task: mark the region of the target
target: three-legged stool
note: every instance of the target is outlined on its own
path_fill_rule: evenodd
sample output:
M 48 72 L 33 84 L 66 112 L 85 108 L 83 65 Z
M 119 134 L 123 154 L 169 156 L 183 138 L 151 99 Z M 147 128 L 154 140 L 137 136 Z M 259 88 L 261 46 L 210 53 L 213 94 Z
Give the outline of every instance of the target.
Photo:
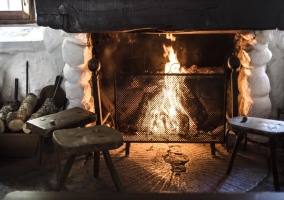
M 122 134 L 118 131 L 114 129 L 107 126 L 101 125 L 89 127 L 84 128 L 66 129 L 56 130 L 53 134 L 53 140 L 56 159 L 57 164 L 56 165 L 57 184 L 54 191 L 60 191 L 64 185 L 75 159 L 77 155 L 84 154 L 91 152 L 97 152 L 102 151 L 103 155 L 112 178 L 116 187 L 117 191 L 123 191 L 122 186 L 119 177 L 111 159 L 110 155 L 109 150 L 118 148 L 123 145 L 123 139 Z M 61 170 L 60 152 L 66 152 L 70 154 L 68 159 L 65 164 L 62 173 Z
M 278 173 L 276 155 L 276 147 L 275 138 L 284 136 L 284 122 L 282 121 L 267 119 L 252 117 L 234 117 L 228 120 L 228 129 L 230 129 L 237 133 L 237 137 L 227 170 L 226 174 L 230 174 L 239 145 L 244 136 L 244 134 L 248 133 L 258 135 L 269 137 L 270 147 L 271 161 L 273 177 L 275 190 L 278 191 L 280 190 L 280 186 L 278 177 Z
M 54 131 L 63 128 L 72 128 L 84 126 L 90 123 L 95 122 L 97 118 L 97 114 L 91 112 L 79 107 L 75 107 L 70 109 L 61 111 L 57 113 L 48 115 L 42 117 L 27 121 L 26 124 L 28 129 L 30 129 L 32 133 L 38 133 L 39 135 L 38 154 L 38 160 L 37 162 L 38 168 L 42 168 L 42 157 L 44 146 L 44 138 L 51 137 L 53 132 Z

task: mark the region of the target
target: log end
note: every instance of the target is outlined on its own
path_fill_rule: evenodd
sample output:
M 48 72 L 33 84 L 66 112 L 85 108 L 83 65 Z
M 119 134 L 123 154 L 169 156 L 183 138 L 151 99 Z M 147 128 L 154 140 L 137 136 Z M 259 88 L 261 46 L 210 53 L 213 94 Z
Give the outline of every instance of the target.
M 0 133 L 4 133 L 5 131 L 6 126 L 4 122 L 1 120 L 0 121 Z
M 18 131 L 22 130 L 22 129 L 24 122 L 20 119 L 14 119 L 12 120 L 7 124 L 8 128 L 12 131 Z

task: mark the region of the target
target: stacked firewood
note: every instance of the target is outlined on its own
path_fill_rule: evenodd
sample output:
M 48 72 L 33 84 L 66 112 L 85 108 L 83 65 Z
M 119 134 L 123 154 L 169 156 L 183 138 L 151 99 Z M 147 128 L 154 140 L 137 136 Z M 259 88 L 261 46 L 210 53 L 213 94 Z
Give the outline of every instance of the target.
M 26 133 L 30 133 L 30 130 L 26 128 L 25 123 L 26 121 L 57 112 L 58 108 L 56 107 L 52 98 L 46 98 L 44 102 L 39 109 L 38 109 L 34 112 L 38 102 L 37 96 L 33 93 L 29 93 L 23 101 L 21 103 L 19 100 L 15 99 L 11 101 L 4 102 L 2 107 L 0 110 L 0 133 L 9 132 L 18 132 L 22 131 Z

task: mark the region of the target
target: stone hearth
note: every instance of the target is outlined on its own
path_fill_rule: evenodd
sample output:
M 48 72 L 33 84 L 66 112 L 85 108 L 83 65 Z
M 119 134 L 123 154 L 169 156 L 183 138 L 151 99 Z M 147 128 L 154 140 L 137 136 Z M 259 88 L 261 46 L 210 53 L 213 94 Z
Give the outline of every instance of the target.
M 216 145 L 216 158 L 212 158 L 210 151 L 209 144 L 189 144 L 165 143 L 161 144 L 145 143 L 131 143 L 130 157 L 125 157 L 124 147 L 111 151 L 113 161 L 126 191 L 137 192 L 236 192 L 259 191 L 274 191 L 273 182 L 269 168 L 269 149 L 264 145 L 248 142 L 247 150 L 243 151 L 240 149 L 230 176 L 225 175 L 226 168 L 231 154 L 224 149 L 220 144 Z M 38 190 L 43 191 L 50 190 L 56 182 L 55 165 L 51 140 L 47 140 L 42 170 L 36 169 L 36 156 L 29 158 L 1 158 L 0 171 L 1 192 L 0 199 L 9 192 L 17 190 Z M 101 157 L 100 178 L 94 179 L 92 175 L 93 169 L 93 158 L 91 157 L 85 166 L 85 156 L 79 156 L 76 161 L 66 182 L 66 186 L 65 191 L 103 191 L 116 193 L 114 185 L 105 165 Z M 185 165 L 186 171 L 173 170 L 171 164 L 165 161 L 165 156 L 171 152 L 180 155 L 187 156 L 188 161 Z M 279 169 L 283 169 L 284 163 L 284 157 L 283 150 L 279 149 L 278 153 Z M 284 185 L 284 173 L 280 171 L 279 173 L 282 190 Z M 232 149 L 234 135 L 230 135 L 230 145 Z

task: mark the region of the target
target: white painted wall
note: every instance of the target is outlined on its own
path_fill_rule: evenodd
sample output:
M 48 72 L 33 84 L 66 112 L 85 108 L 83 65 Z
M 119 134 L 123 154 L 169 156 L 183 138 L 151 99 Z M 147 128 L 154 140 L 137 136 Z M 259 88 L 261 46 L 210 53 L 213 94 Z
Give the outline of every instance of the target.
M 18 78 L 19 82 L 18 93 L 18 98 L 21 102 L 26 96 L 26 62 L 28 61 L 29 65 L 28 72 L 28 92 L 33 93 L 39 97 L 41 90 L 48 85 L 54 85 L 56 76 L 60 75 L 64 76 L 61 87 L 65 90 L 66 85 L 71 82 L 78 88 L 83 88 L 81 93 L 68 92 L 73 90 L 65 91 L 68 99 L 69 108 L 77 106 L 92 110 L 92 104 L 90 95 L 84 95 L 90 91 L 88 81 L 91 73 L 87 68 L 87 63 L 91 56 L 91 48 L 87 46 L 88 41 L 87 34 L 69 34 L 60 30 L 56 30 L 46 27 L 31 26 L 29 27 L 0 27 L 0 101 L 6 101 L 14 98 L 15 79 Z M 72 66 L 73 71 L 65 70 L 66 65 Z M 74 79 L 79 75 L 84 74 L 85 79 Z M 85 89 L 89 91 L 84 93 Z M 72 81 L 68 79 L 71 77 Z

